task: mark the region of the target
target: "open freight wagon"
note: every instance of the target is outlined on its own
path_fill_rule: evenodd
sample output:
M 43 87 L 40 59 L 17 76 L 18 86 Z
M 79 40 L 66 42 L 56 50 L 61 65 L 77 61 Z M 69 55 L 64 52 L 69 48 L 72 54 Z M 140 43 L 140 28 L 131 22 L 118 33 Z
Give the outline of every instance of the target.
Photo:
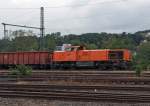
M 5 68 L 14 67 L 15 65 L 19 65 L 22 64 L 32 66 L 32 68 L 38 69 L 43 68 L 50 68 L 51 58 L 51 53 L 46 51 L 44 52 L 4 52 L 0 53 L 0 66 L 1 68 Z

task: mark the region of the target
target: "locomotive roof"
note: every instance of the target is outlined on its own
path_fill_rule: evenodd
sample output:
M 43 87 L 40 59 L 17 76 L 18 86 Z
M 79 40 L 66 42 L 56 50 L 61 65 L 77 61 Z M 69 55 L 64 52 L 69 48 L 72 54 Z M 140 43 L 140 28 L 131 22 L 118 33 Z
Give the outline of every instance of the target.
M 127 51 L 125 50 L 130 51 L 127 49 L 96 49 L 94 50 L 81 50 L 84 51 Z M 53 51 L 56 52 L 66 52 L 64 51 Z

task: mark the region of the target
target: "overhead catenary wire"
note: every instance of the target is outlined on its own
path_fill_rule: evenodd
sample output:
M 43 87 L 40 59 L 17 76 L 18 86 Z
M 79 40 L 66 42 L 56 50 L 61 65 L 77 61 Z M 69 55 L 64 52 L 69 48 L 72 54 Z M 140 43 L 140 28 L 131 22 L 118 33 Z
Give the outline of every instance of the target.
M 66 8 L 79 7 L 89 6 L 101 4 L 111 3 L 115 3 L 129 1 L 127 0 L 110 0 L 112 1 L 108 1 L 98 2 L 86 4 L 82 4 L 72 5 L 67 5 L 57 6 L 45 7 L 46 8 Z
M 35 10 L 39 10 L 41 8 L 0 8 L 0 10 L 32 10 L 30 9 Z
M 101 4 L 111 3 L 124 2 L 129 1 L 127 0 L 110 0 L 110 1 L 96 2 L 95 3 L 83 4 L 69 5 L 53 6 L 47 6 L 43 7 L 46 9 L 53 8 L 67 8 L 76 7 L 89 6 Z M 21 8 L 17 7 L 19 8 L 0 8 L 0 10 L 37 10 L 41 9 L 37 7 L 33 8 L 27 8 L 29 7 L 25 8 Z

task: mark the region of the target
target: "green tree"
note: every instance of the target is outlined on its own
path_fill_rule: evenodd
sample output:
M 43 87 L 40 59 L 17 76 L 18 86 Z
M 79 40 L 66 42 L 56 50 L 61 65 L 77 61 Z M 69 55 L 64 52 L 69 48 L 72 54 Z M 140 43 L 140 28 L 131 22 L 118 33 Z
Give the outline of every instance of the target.
M 14 51 L 14 48 L 11 40 L 7 39 L 4 39 L 4 38 L 0 40 L 0 52 L 7 52 Z
M 141 66 L 143 70 L 144 69 L 145 70 L 150 67 L 150 42 L 144 42 L 146 43 L 141 43 L 141 46 L 140 44 L 137 51 L 137 55 L 135 57 L 136 64 Z
M 86 45 L 87 49 L 92 49 L 90 50 L 94 49 L 97 49 L 98 47 L 94 44 L 88 44 Z
M 131 49 L 131 51 L 134 47 L 134 41 L 133 43 L 132 39 L 128 38 L 118 37 L 110 37 L 107 41 L 103 41 L 103 48 L 112 49 Z
M 16 37 L 12 40 L 15 51 L 34 51 L 38 50 L 38 41 L 36 36 L 18 36 L 20 37 Z
M 47 34 L 45 38 L 45 44 L 46 42 L 45 46 L 46 50 L 54 50 L 56 46 L 56 41 L 55 36 L 48 34 Z
M 78 39 L 74 39 L 70 41 L 70 44 L 75 45 L 82 45 L 81 41 Z

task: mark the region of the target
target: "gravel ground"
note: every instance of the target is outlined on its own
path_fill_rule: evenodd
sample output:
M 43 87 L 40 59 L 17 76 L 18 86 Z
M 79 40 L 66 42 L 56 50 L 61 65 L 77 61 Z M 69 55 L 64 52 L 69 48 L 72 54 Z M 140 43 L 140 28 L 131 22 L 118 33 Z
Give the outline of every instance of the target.
M 38 99 L 22 98 L 1 98 L 0 96 L 0 106 L 150 106 L 150 103 L 130 103 L 132 104 L 126 103 L 115 103 L 99 102 L 80 102 L 64 101 L 56 101 L 56 100 L 54 101 L 50 100 Z

